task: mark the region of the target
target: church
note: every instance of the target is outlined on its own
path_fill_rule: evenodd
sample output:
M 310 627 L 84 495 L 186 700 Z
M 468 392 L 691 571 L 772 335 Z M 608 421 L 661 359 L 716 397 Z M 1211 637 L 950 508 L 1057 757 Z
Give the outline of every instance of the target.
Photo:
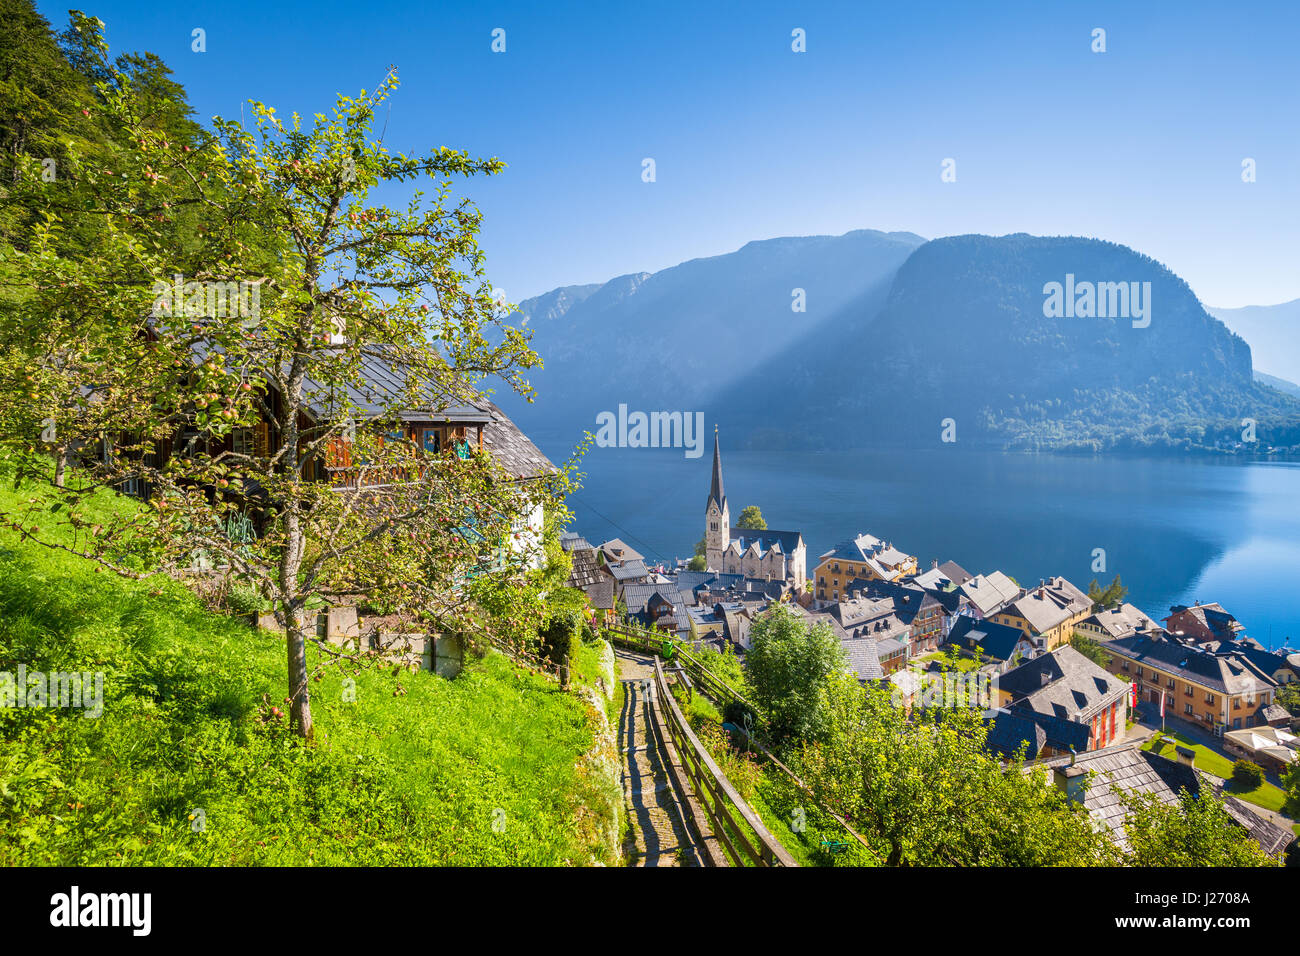
M 747 577 L 765 580 L 786 582 L 797 593 L 803 593 L 806 573 L 806 546 L 801 533 L 796 531 L 756 530 L 731 526 L 729 509 L 722 478 L 718 433 L 716 426 L 711 487 L 706 507 L 706 560 L 708 569 L 721 573 L 743 574 Z

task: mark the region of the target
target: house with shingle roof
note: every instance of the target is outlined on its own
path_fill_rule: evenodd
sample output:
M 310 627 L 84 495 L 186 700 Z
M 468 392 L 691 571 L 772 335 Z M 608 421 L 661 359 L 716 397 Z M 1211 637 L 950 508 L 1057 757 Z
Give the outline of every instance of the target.
M 1122 603 L 1116 607 L 1103 609 L 1095 612 L 1084 618 L 1075 625 L 1076 629 L 1087 633 L 1100 641 L 1113 640 L 1132 636 L 1138 632 L 1158 628 L 1156 622 L 1131 603 Z
M 987 619 L 1021 594 L 1021 589 L 1018 584 L 1001 571 L 994 571 L 987 574 L 976 575 L 957 587 L 966 601 L 965 612 L 978 619 Z
M 1098 825 L 1107 828 L 1120 846 L 1127 847 L 1127 812 L 1121 793 L 1146 793 L 1166 804 L 1176 804 L 1182 790 L 1194 795 L 1211 794 L 1222 799 L 1229 816 L 1269 855 L 1279 857 L 1295 839 L 1294 835 L 1261 816 L 1246 804 L 1226 793 L 1193 767 L 1194 753 L 1179 746 L 1175 760 L 1153 751 L 1142 750 L 1140 741 L 1130 741 L 1095 751 L 1050 759 L 1041 764 L 1051 771 L 1053 782 L 1073 801 L 1083 806 Z
M 1244 626 L 1217 602 L 1198 603 L 1191 606 L 1179 605 L 1171 607 L 1171 614 L 1163 620 L 1166 630 L 1174 634 L 1181 634 L 1197 642 L 1208 642 L 1234 639 L 1244 630 Z
M 848 583 L 855 578 L 892 582 L 917 573 L 917 558 L 896 548 L 892 544 L 864 532 L 843 541 L 820 556 L 813 575 L 815 597 L 820 600 L 838 600 L 845 591 Z
M 1086 750 L 1100 749 L 1122 738 L 1126 730 L 1130 685 L 1110 673 L 1070 646 L 1065 645 L 1003 673 L 998 682 L 999 704 L 1029 719 L 1049 718 L 1073 723 L 1083 728 L 1082 732 L 1070 731 Z M 1069 736 L 1058 728 L 1056 737 L 1063 739 Z
M 598 546 L 598 550 L 602 552 L 606 560 L 611 563 L 618 563 L 626 561 L 644 561 L 644 556 L 618 538 L 614 538 L 607 541 Z
M 985 616 L 1000 623 L 1018 627 L 1032 640 L 1038 649 L 1050 651 L 1068 641 L 1073 635 L 1075 625 L 1091 614 L 1093 603 L 1089 596 L 1062 576 L 1042 580 L 1037 587 L 1022 589 L 1017 597 L 993 613 Z
M 1161 629 L 1101 644 L 1110 658 L 1109 671 L 1137 685 L 1140 700 L 1158 705 L 1164 699 L 1167 712 L 1217 733 L 1261 724 L 1260 707 L 1274 702 L 1276 682 L 1244 656 L 1233 652 L 1215 653 L 1210 646 L 1188 639 L 1180 639 Z
M 619 594 L 624 603 L 628 616 L 647 626 L 661 629 L 681 638 L 688 638 L 691 632 L 691 618 L 686 605 L 676 587 L 672 584 L 630 583 L 619 587 Z
M 1001 673 L 1012 666 L 1018 666 L 1019 661 L 1032 659 L 1037 652 L 1030 640 L 1017 628 L 988 621 L 981 621 L 966 615 L 957 617 L 946 640 L 972 656 L 978 652 L 980 660 L 996 662 Z

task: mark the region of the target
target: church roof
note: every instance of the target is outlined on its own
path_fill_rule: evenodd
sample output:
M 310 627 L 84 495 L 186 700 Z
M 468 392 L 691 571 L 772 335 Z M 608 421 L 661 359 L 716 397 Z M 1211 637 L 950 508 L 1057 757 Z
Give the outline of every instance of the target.
M 802 535 L 799 531 L 761 530 L 733 527 L 730 530 L 733 544 L 738 543 L 742 552 L 752 546 L 756 546 L 760 556 L 775 548 L 780 552 L 788 554 L 794 553 L 802 542 Z

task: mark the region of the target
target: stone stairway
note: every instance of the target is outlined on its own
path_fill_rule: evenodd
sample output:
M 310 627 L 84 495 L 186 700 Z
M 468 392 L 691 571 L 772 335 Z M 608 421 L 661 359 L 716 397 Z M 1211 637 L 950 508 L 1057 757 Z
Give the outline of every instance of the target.
M 703 865 L 691 839 L 652 727 L 648 710 L 654 694 L 652 658 L 616 648 L 625 693 L 618 731 L 618 743 L 623 759 L 622 782 L 630 832 L 623 847 L 628 865 L 650 867 Z

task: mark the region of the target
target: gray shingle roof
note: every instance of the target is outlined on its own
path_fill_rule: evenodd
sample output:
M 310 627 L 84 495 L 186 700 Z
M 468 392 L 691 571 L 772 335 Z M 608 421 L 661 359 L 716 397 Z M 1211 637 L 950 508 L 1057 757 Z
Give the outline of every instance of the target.
M 607 577 L 586 585 L 583 589 L 591 606 L 597 609 L 612 610 L 615 606 L 615 581 Z
M 1128 683 L 1109 673 L 1069 645 L 1065 645 L 1002 674 L 999 684 L 1001 690 L 1010 692 L 1015 708 L 1073 720 L 1084 720 L 1127 690 Z
M 1141 664 L 1145 662 L 1221 693 L 1235 694 L 1260 693 L 1273 686 L 1271 679 L 1259 672 L 1249 661 L 1237 654 L 1216 654 L 1207 646 L 1181 642 L 1159 633 L 1155 635 L 1139 635 L 1103 643 L 1101 647 Z
M 568 586 L 583 589 L 602 580 L 609 580 L 610 576 L 603 571 L 598 562 L 596 552 L 591 548 L 570 551 L 572 563 L 571 574 L 567 582 Z
M 1266 852 L 1278 853 L 1294 840 L 1294 835 L 1260 816 L 1239 800 L 1225 793 L 1207 778 L 1189 766 L 1149 751 L 1141 750 L 1141 741 L 1131 741 L 1093 752 L 1078 754 L 1074 759 L 1074 766 L 1089 773 L 1089 784 L 1083 803 L 1093 817 L 1107 826 L 1121 845 L 1128 846 L 1124 826 L 1126 813 L 1118 791 L 1150 793 L 1165 804 L 1173 804 L 1182 789 L 1196 796 L 1206 789 L 1222 797 L 1229 813 Z M 1061 757 L 1042 762 L 1044 766 L 1060 770 L 1069 766 L 1071 757 Z
M 1010 603 L 1010 608 L 1026 620 L 1035 633 L 1045 633 L 1071 617 L 1082 613 L 1091 607 L 1092 603 L 1086 594 L 1061 576 L 1048 580 L 1043 586 L 1027 589 L 1026 593 Z
M 519 479 L 528 479 L 556 473 L 557 469 L 527 436 L 496 406 L 490 402 L 483 402 L 491 415 L 491 420 L 484 428 L 483 436 L 484 446 L 507 472 Z
M 962 592 L 983 616 L 987 616 L 1015 598 L 1021 589 L 1006 575 L 998 570 L 985 575 L 977 575 L 959 587 Z
M 649 572 L 642 560 L 637 559 L 622 562 L 617 564 L 611 563 L 605 565 L 606 570 L 611 574 L 616 581 L 622 582 L 635 581 L 648 578 Z
M 1000 711 L 986 720 L 987 736 L 986 745 L 990 751 L 1004 758 L 1011 758 L 1024 748 L 1022 755 L 1026 761 L 1035 759 L 1047 742 L 1047 735 L 1042 725 L 1032 720 L 1029 716 L 1008 711 Z

